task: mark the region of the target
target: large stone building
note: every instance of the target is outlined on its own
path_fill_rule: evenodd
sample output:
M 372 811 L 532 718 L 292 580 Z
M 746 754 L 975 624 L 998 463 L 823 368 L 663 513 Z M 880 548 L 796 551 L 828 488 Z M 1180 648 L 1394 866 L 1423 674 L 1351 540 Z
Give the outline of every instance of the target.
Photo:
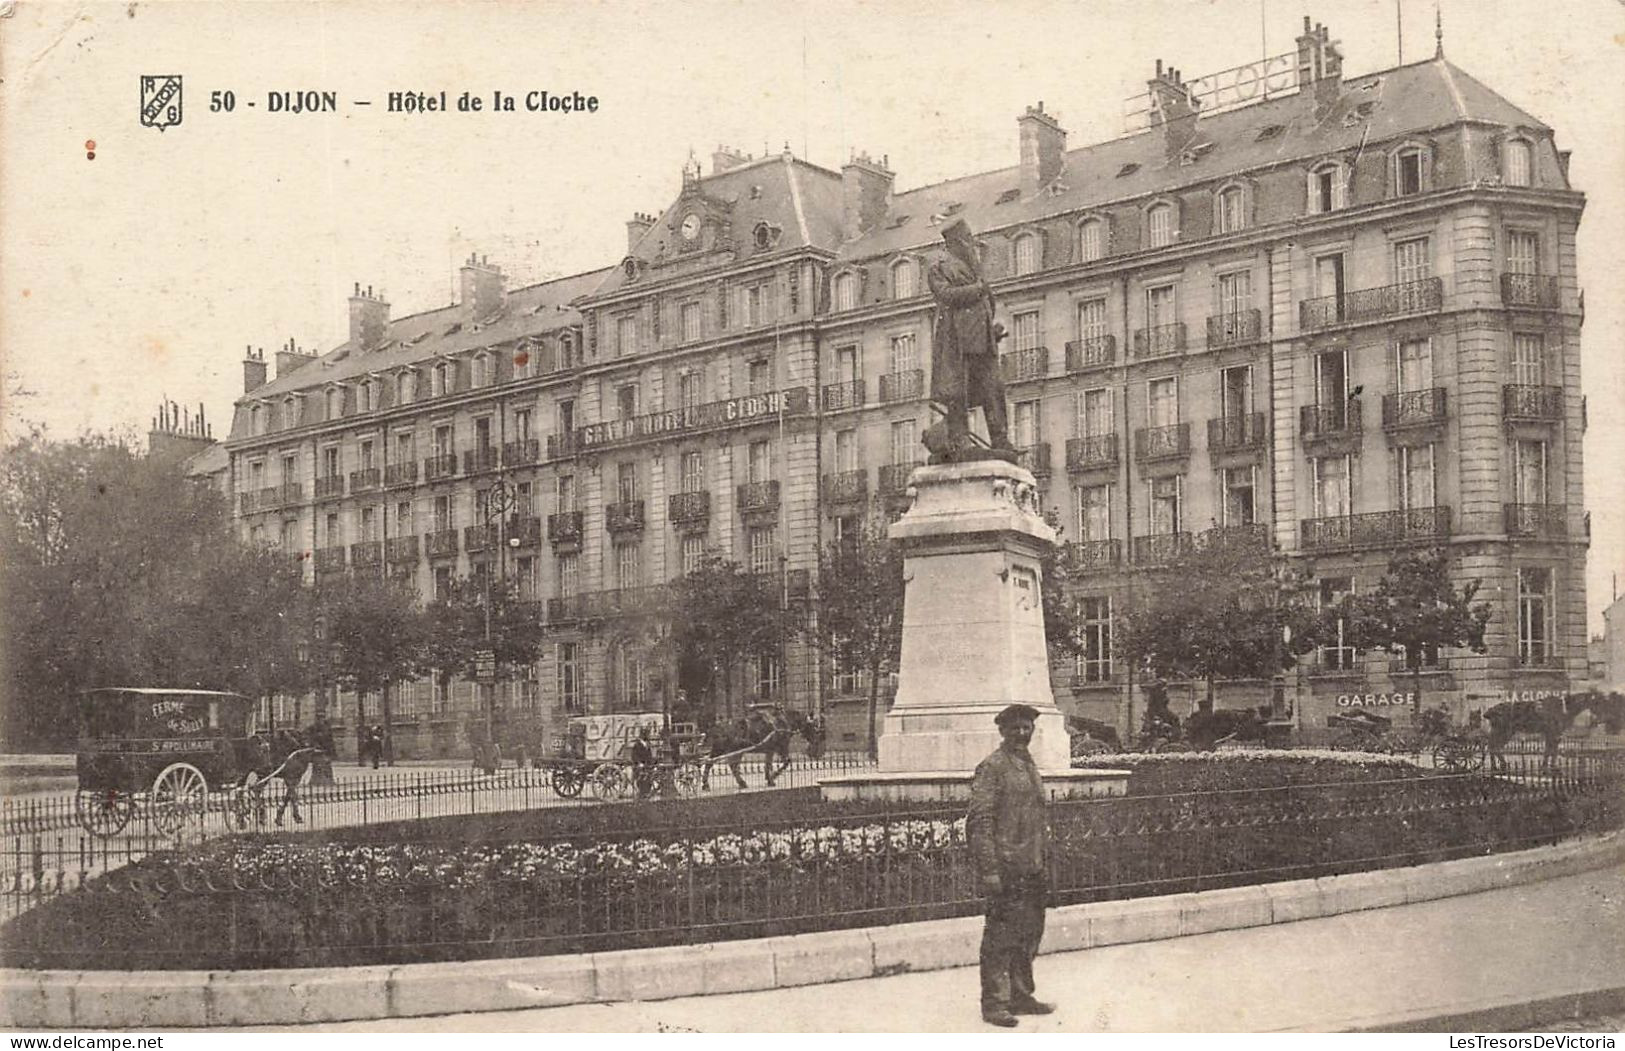
M 251 355 L 228 446 L 244 531 L 313 556 L 313 574 L 378 567 L 413 578 L 425 594 L 455 573 L 515 574 L 551 631 L 543 660 L 500 699 L 513 719 L 659 707 L 671 671 L 650 667 L 615 618 L 709 552 L 782 577 L 788 601 L 812 601 L 817 548 L 871 510 L 905 503 L 909 470 L 921 460 L 933 307 L 923 276 L 947 222 L 963 218 L 979 235 L 1002 322 L 1012 430 L 1081 564 L 1088 653 L 1053 673 L 1062 708 L 1128 723 L 1127 670 L 1112 648 L 1112 613 L 1128 588 L 1207 529 L 1259 530 L 1308 568 L 1324 601 L 1373 583 L 1397 548 L 1444 543 L 1493 607 L 1488 652 L 1431 655 L 1422 702 L 1481 708 L 1509 691 L 1561 688 L 1586 676 L 1582 430 L 1575 232 L 1583 207 L 1551 130 L 1442 57 L 1350 78 L 1326 29 L 1306 24 L 1296 52 L 1231 75 L 1188 82 L 1158 63 L 1135 134 L 1071 150 L 1062 123 L 1040 103 L 1018 117 L 1011 167 L 900 192 L 886 159 L 857 155 L 837 173 L 785 153 L 755 160 L 719 149 L 708 174 L 691 163 L 665 210 L 630 220 L 626 257 L 607 269 L 511 290 L 497 266 L 469 259 L 458 304 L 403 317 L 359 285 L 351 300 L 350 339 L 316 357 L 285 348 L 269 383 L 264 354 Z M 858 741 L 861 683 L 791 645 L 748 671 L 748 693 L 831 713 L 839 744 Z M 1301 724 L 1318 727 L 1349 698 L 1406 689 L 1389 657 L 1332 646 L 1306 660 L 1288 684 Z M 461 684 L 446 696 L 424 683 L 398 705 L 397 740 L 447 748 L 475 701 Z M 481 495 L 500 477 L 516 487 L 521 505 L 499 531 L 486 527 Z M 1221 690 L 1221 704 L 1259 703 L 1266 685 L 1240 682 Z

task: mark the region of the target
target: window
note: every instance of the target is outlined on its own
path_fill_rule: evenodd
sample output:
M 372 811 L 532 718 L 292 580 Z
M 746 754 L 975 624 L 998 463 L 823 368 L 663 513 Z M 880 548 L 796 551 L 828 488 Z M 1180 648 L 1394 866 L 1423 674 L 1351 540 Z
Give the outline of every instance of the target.
M 916 421 L 912 419 L 892 421 L 890 430 L 891 464 L 908 464 L 914 462 L 917 454 Z
M 1331 671 L 1350 671 L 1354 669 L 1358 653 L 1353 647 L 1346 644 L 1346 622 L 1339 616 L 1332 629 L 1332 638 L 1319 649 L 1319 663 L 1322 670 Z M 1353 580 L 1348 577 L 1333 577 L 1321 579 L 1317 596 L 1319 608 L 1323 611 L 1335 610 L 1342 604 L 1345 598 L 1353 593 Z
M 1402 393 L 1425 391 L 1434 386 L 1431 353 L 1431 341 L 1427 339 L 1400 341 L 1397 350 L 1397 390 Z
M 1097 542 L 1111 539 L 1110 499 L 1111 487 L 1107 485 L 1074 487 L 1074 499 L 1077 511 L 1078 534 L 1080 542 Z
M 835 516 L 832 520 L 832 540 L 836 543 L 855 543 L 860 535 L 862 528 L 862 516 L 854 514 Z
M 525 518 L 531 517 L 534 508 L 533 491 L 532 481 L 526 480 L 514 484 L 514 496 L 511 510 L 514 517 Z
M 583 710 L 582 686 L 577 653 L 577 642 L 559 642 L 557 646 L 556 656 L 558 695 L 564 712 L 577 713 Z
M 1317 257 L 1315 261 L 1315 296 L 1322 298 L 1336 297 L 1336 318 L 1342 319 L 1344 307 L 1343 298 L 1346 293 L 1345 270 L 1345 261 L 1342 252 Z
M 1166 204 L 1158 204 L 1151 207 L 1146 213 L 1147 235 L 1148 246 L 1153 248 L 1166 246 L 1174 242 L 1173 206 Z
M 1345 181 L 1341 170 L 1336 164 L 1327 164 L 1316 168 L 1309 174 L 1309 193 L 1310 211 L 1317 214 L 1329 212 L 1343 208 L 1345 204 Z
M 1040 433 L 1040 402 L 1036 399 L 1016 402 L 1013 407 L 1013 416 L 1010 436 L 1013 445 L 1019 449 L 1027 449 L 1038 445 L 1041 440 Z
M 1539 236 L 1533 232 L 1513 230 L 1508 233 L 1507 246 L 1507 268 L 1510 272 L 1518 274 L 1539 274 Z
M 630 503 L 639 499 L 639 490 L 637 466 L 633 461 L 617 463 L 617 500 L 622 503 Z
M 702 377 L 700 371 L 689 369 L 678 374 L 677 381 L 677 395 L 678 407 L 684 409 L 691 409 L 696 408 L 701 404 L 702 396 Z
M 843 429 L 835 433 L 834 444 L 834 470 L 839 473 L 858 469 L 857 440 L 857 429 Z
M 1038 268 L 1038 247 L 1039 243 L 1037 235 L 1030 233 L 1024 233 L 1015 239 L 1013 247 L 1013 269 L 1017 276 L 1034 273 Z
M 1224 369 L 1220 374 L 1221 413 L 1225 420 L 1241 420 L 1252 412 L 1251 366 L 1242 365 Z
M 782 665 L 776 654 L 757 654 L 750 665 L 755 681 L 755 695 L 760 699 L 767 699 L 779 696 L 782 688 Z
M 452 499 L 450 495 L 439 495 L 434 498 L 433 510 L 434 528 L 436 532 L 443 532 L 454 528 L 454 520 Z
M 759 395 L 768 393 L 771 389 L 771 371 L 769 361 L 764 358 L 752 359 L 747 364 L 747 393 L 751 395 Z
M 628 356 L 636 353 L 638 349 L 637 330 L 637 318 L 633 315 L 627 314 L 616 318 L 616 356 Z
M 1235 468 L 1226 468 L 1223 472 L 1223 525 L 1232 528 L 1246 527 L 1256 524 L 1256 466 L 1246 466 Z
M 535 376 L 538 370 L 537 359 L 542 350 L 542 344 L 538 342 L 532 342 L 527 341 L 521 343 L 514 354 L 512 360 L 513 366 L 512 375 L 514 379 L 523 379 Z
M 413 532 L 413 521 L 412 506 L 410 502 L 403 501 L 397 504 L 395 514 L 395 531 L 397 535 L 407 535 Z
M 492 373 L 495 371 L 491 368 L 492 362 L 490 356 L 481 352 L 473 357 L 471 367 L 471 387 L 478 388 L 489 386 L 493 381 Z
M 701 337 L 701 308 L 699 303 L 695 301 L 682 303 L 680 310 L 681 339 L 685 343 L 698 341 Z
M 1077 659 L 1077 671 L 1085 683 L 1106 682 L 1112 679 L 1112 631 L 1111 600 L 1109 596 L 1082 597 L 1079 603 L 1083 648 Z
M 1396 450 L 1396 484 L 1399 508 L 1406 511 L 1430 508 L 1435 505 L 1435 457 L 1433 444 L 1416 446 L 1402 446 Z
M 1252 304 L 1251 271 L 1239 271 L 1219 276 L 1217 289 L 1219 312 L 1228 317 L 1234 317 L 1249 309 Z
M 322 449 L 322 466 L 321 475 L 325 478 L 335 478 L 341 474 L 340 451 L 336 445 Z
M 910 298 L 917 294 L 917 283 L 916 266 L 912 260 L 901 260 L 894 264 L 891 271 L 893 290 L 893 298 L 899 300 Z
M 1346 364 L 1346 352 L 1342 349 L 1320 352 L 1315 356 L 1316 404 L 1327 410 L 1332 410 L 1332 419 L 1325 422 L 1322 429 L 1341 429 L 1348 394 Z
M 891 369 L 893 373 L 911 372 L 919 368 L 919 363 L 916 338 L 913 333 L 892 336 L 890 344 Z
M 641 551 L 639 544 L 629 543 L 615 546 L 616 587 L 622 589 L 630 589 L 642 586 Z
M 609 664 L 610 680 L 609 687 L 612 706 L 625 711 L 641 711 L 644 705 L 646 676 L 642 656 L 630 641 L 623 640 L 615 644 L 610 654 Z
M 1147 288 L 1146 293 L 1147 327 L 1156 328 L 1177 322 L 1176 297 L 1176 286 L 1171 284 Z
M 410 371 L 403 371 L 396 376 L 395 391 L 397 404 L 402 405 L 410 403 L 415 399 L 416 375 Z
M 1546 504 L 1548 492 L 1548 465 L 1547 442 L 1539 440 L 1517 440 L 1513 446 L 1513 458 L 1514 502 L 1522 504 Z
M 1407 283 L 1421 281 L 1432 275 L 1429 254 L 1429 243 L 1425 237 L 1397 242 L 1394 246 L 1394 278 L 1397 283 Z
M 282 521 L 281 528 L 281 546 L 284 553 L 292 554 L 300 550 L 298 527 L 298 522 L 295 518 Z
M 765 291 L 762 285 L 757 284 L 744 288 L 742 294 L 742 321 L 747 326 L 756 326 L 762 324 L 765 319 Z
M 360 412 L 371 412 L 379 407 L 379 385 L 377 380 L 373 378 L 368 378 L 359 385 L 358 392 L 360 403 Z
M 1504 181 L 1506 185 L 1523 187 L 1531 185 L 1532 161 L 1532 146 L 1527 140 L 1511 140 L 1506 144 L 1505 151 L 1506 162 L 1505 166 Z
M 1155 535 L 1167 535 L 1183 532 L 1182 509 L 1182 476 L 1175 475 L 1148 479 L 1150 511 L 1150 534 Z
M 1545 361 L 1543 339 L 1538 335 L 1518 333 L 1513 335 L 1512 350 L 1512 364 L 1513 380 L 1515 384 L 1536 386 L 1545 385 Z
M 361 470 L 372 470 L 375 466 L 374 442 L 370 440 L 362 440 L 359 446 L 360 466 Z M 335 464 L 335 474 L 338 466 Z
M 328 387 L 325 392 L 325 418 L 331 420 L 340 418 L 343 413 L 343 401 L 342 390 L 337 387 Z
M 1099 219 L 1088 219 L 1079 226 L 1079 262 L 1097 261 L 1104 257 L 1104 224 Z
M 250 484 L 250 492 L 256 492 L 265 487 L 265 465 L 263 461 L 254 461 L 249 464 Z
M 862 688 L 862 672 L 855 664 L 844 662 L 838 659 L 831 659 L 830 672 L 833 691 L 839 695 L 859 693 Z
M 342 546 L 343 538 L 340 522 L 340 516 L 336 513 L 329 513 L 325 516 L 323 533 L 325 545 L 329 547 Z
M 680 553 L 681 561 L 681 572 L 685 575 L 699 570 L 705 562 L 706 552 L 705 538 L 701 535 L 691 534 L 682 537 Z
M 760 574 L 775 572 L 777 568 L 776 530 L 771 526 L 750 528 L 747 532 L 748 564 L 750 572 Z
M 433 593 L 436 600 L 449 600 L 452 584 L 451 566 L 436 566 L 433 572 Z
M 442 396 L 452 393 L 454 389 L 454 366 L 447 362 L 439 362 L 433 367 L 432 376 L 432 392 L 434 396 Z
M 559 598 L 567 599 L 579 593 L 580 587 L 580 578 L 579 555 L 575 553 L 567 553 L 557 556 L 557 585 Z
M 771 451 L 771 442 L 765 439 L 749 443 L 748 449 L 748 482 L 759 483 L 770 480 L 772 476 Z
M 1110 391 L 1103 387 L 1079 392 L 1075 402 L 1074 427 L 1075 437 L 1100 437 L 1113 433 L 1113 417 Z
M 533 435 L 533 410 L 529 408 L 521 408 L 513 411 L 512 427 L 514 440 L 523 442 L 531 439 Z
M 1321 518 L 1346 516 L 1352 513 L 1350 483 L 1350 458 L 1345 455 L 1313 458 L 1314 514 Z
M 1107 334 L 1106 299 L 1092 299 L 1079 302 L 1077 310 L 1078 336 L 1080 340 L 1087 341 L 1101 338 Z
M 691 493 L 703 491 L 705 487 L 703 456 L 700 450 L 688 450 L 681 453 L 679 466 L 680 492 Z
M 1425 185 L 1425 161 L 1423 149 L 1416 147 L 1407 147 L 1396 153 L 1394 161 L 1394 187 L 1396 196 L 1407 196 L 1421 193 Z
M 1554 654 L 1554 597 L 1552 571 L 1545 567 L 1523 567 L 1518 570 L 1519 648 L 1519 664 L 1524 665 L 1544 665 L 1551 662 Z
M 858 279 L 856 275 L 851 273 L 844 273 L 836 276 L 833 287 L 833 308 L 837 311 L 846 311 L 854 309 L 857 305 L 858 291 Z
M 835 381 L 840 384 L 849 384 L 855 382 L 859 377 L 860 358 L 857 345 L 850 345 L 836 348 L 835 353 Z
M 282 456 L 281 465 L 281 471 L 282 481 L 285 486 L 294 484 L 298 479 L 297 457 L 290 454 Z
M 364 542 L 376 541 L 378 526 L 377 520 L 378 516 L 376 509 L 372 507 L 363 507 L 360 513 L 360 529 L 361 533 L 360 540 Z
M 1037 349 L 1041 344 L 1040 316 L 1038 311 L 1030 311 L 1012 315 L 1013 337 L 1012 350 L 1019 352 Z
M 1148 426 L 1155 428 L 1172 426 L 1179 422 L 1179 411 L 1177 381 L 1175 377 L 1165 377 L 1147 381 L 1148 407 Z
M 1216 233 L 1223 234 L 1242 230 L 1246 227 L 1245 193 L 1242 187 L 1232 186 L 1221 190 L 1217 196 L 1215 221 Z
M 625 384 L 617 387 L 615 393 L 618 419 L 624 421 L 630 420 L 638 415 L 638 387 L 634 384 Z
M 303 401 L 301 396 L 291 395 L 284 400 L 283 407 L 282 427 L 287 428 L 295 427 L 302 423 L 303 407 Z
M 561 513 L 577 511 L 577 486 L 573 475 L 565 474 L 557 477 L 556 484 L 557 509 Z

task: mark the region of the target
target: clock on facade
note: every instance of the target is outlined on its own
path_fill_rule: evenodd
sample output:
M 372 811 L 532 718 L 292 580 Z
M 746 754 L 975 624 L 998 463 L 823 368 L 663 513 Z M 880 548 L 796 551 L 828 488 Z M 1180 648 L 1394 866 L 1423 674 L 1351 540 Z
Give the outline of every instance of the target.
M 701 223 L 698 215 L 690 212 L 682 221 L 680 229 L 685 240 L 692 241 L 698 236 Z

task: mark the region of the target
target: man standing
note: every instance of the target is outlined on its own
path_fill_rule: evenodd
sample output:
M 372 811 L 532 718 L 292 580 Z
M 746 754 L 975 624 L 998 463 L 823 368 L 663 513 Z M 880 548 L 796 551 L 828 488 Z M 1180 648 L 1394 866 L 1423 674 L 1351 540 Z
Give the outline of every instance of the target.
M 931 401 L 945 419 L 929 427 L 922 437 L 934 464 L 993 458 L 1015 460 L 1008 438 L 1004 389 L 999 372 L 998 343 L 1004 334 L 1003 327 L 994 323 L 994 298 L 982 275 L 976 242 L 967 224 L 959 219 L 942 231 L 947 257 L 931 264 L 926 279 L 936 304 L 932 350 Z M 992 449 L 983 448 L 969 430 L 968 408 L 982 407 Z
M 1041 776 L 1028 750 L 1039 712 L 1026 704 L 1006 706 L 994 719 L 1002 738 L 1002 745 L 977 766 L 973 780 L 967 826 L 970 851 L 986 901 L 986 919 L 980 951 L 981 1005 L 984 1020 L 995 1026 L 1014 1027 L 1017 1014 L 1040 1015 L 1052 1013 L 1054 1006 L 1035 1000 L 1032 966 L 1044 929 L 1047 890 L 1046 863 L 1047 829 Z

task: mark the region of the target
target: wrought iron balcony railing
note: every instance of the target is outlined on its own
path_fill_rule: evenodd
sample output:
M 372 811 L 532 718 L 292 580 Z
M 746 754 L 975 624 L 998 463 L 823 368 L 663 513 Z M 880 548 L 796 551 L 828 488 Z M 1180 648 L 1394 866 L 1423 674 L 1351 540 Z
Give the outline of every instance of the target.
M 1140 536 L 1133 539 L 1132 558 L 1134 564 L 1142 566 L 1156 566 L 1170 564 L 1189 552 L 1193 546 L 1192 534 L 1184 532 Z
M 1300 327 L 1308 331 L 1417 313 L 1436 312 L 1442 308 L 1442 281 L 1438 276 L 1420 280 L 1305 300 L 1300 303 Z
M 866 397 L 865 380 L 857 379 L 824 385 L 822 389 L 822 406 L 825 411 L 837 411 L 858 408 L 862 406 Z
M 1507 306 L 1537 309 L 1557 309 L 1560 305 L 1558 278 L 1553 275 L 1546 275 L 1508 272 L 1500 274 L 1500 282 L 1503 304 Z
M 352 471 L 350 475 L 350 488 L 353 493 L 366 492 L 376 490 L 382 485 L 383 479 L 382 471 L 376 467 L 371 467 Z
M 510 518 L 507 529 L 507 535 L 510 542 L 516 540 L 519 547 L 532 547 L 540 545 L 543 525 L 539 517 L 526 515 Z
M 1261 311 L 1256 308 L 1249 308 L 1235 312 L 1213 315 L 1207 317 L 1207 340 L 1209 347 L 1229 346 L 1257 342 L 1262 336 Z
M 918 399 L 924 396 L 924 370 L 916 369 L 907 371 L 882 375 L 879 382 L 879 400 L 886 403 Z
M 416 460 L 412 461 L 385 465 L 384 471 L 384 484 L 389 487 L 405 486 L 416 484 L 418 476 L 418 465 Z
M 345 547 L 340 544 L 316 549 L 314 553 L 314 561 L 317 571 L 330 571 L 345 568 L 347 551 Z
M 1182 354 L 1186 347 L 1186 326 L 1182 321 L 1139 329 L 1134 332 L 1134 358 L 1148 358 Z
M 1503 386 L 1503 416 L 1505 420 L 1532 421 L 1552 421 L 1561 420 L 1563 416 L 1563 388 L 1559 386 L 1508 384 Z
M 1137 460 L 1144 461 L 1164 459 L 1188 455 L 1190 450 L 1189 424 L 1183 422 L 1165 426 L 1138 428 L 1135 432 L 1135 451 Z
M 1426 389 L 1385 394 L 1382 400 L 1382 424 L 1385 431 L 1392 431 L 1442 422 L 1446 416 L 1447 393 L 1445 388 L 1436 387 Z
M 463 455 L 464 474 L 471 474 L 482 471 L 495 470 L 499 464 L 499 450 L 494 446 L 488 445 L 465 451 Z
M 575 455 L 579 450 L 580 442 L 578 431 L 546 435 L 547 458 L 554 459 Z
M 1302 438 L 1306 443 L 1341 438 L 1357 437 L 1362 431 L 1362 419 L 1361 404 L 1358 400 L 1349 400 L 1321 405 L 1306 405 L 1300 407 L 1300 430 Z
M 833 504 L 861 503 L 867 498 L 868 486 L 868 471 L 864 467 L 825 475 L 822 480 L 823 497 L 826 502 Z
M 579 544 L 583 534 L 583 513 L 577 509 L 553 513 L 548 516 L 548 535 L 550 543 L 556 545 Z
M 1322 552 L 1341 549 L 1396 546 L 1448 537 L 1451 531 L 1451 510 L 1447 505 L 1348 515 L 1304 520 L 1300 524 L 1303 550 L 1310 552 Z
M 1249 524 L 1215 526 L 1201 532 L 1196 538 L 1197 546 L 1205 549 L 1233 547 L 1238 548 L 1254 547 L 1267 548 L 1269 544 L 1268 528 L 1262 523 L 1247 523 Z
M 539 460 L 540 450 L 540 444 L 537 438 L 527 438 L 505 443 L 502 450 L 502 463 L 509 466 L 532 464 Z
M 878 472 L 878 491 L 884 494 L 895 494 L 905 492 L 914 470 L 922 464 L 918 461 L 880 465 Z
M 1082 371 L 1089 368 L 1113 365 L 1117 359 L 1116 336 L 1107 334 L 1067 342 L 1065 346 L 1066 358 L 1066 368 L 1069 373 Z
M 1047 348 L 1041 346 L 1006 353 L 1000 356 L 1001 379 L 1007 384 L 1041 379 L 1047 376 L 1049 369 L 1049 353 Z
M 496 525 L 479 524 L 464 527 L 464 549 L 470 553 L 474 553 L 491 549 L 496 547 L 499 541 L 498 529 Z
M 1051 475 L 1051 466 L 1050 443 L 1040 442 L 1028 446 L 1018 447 L 1018 465 L 1026 469 L 1038 478 Z
M 1119 461 L 1118 437 L 1115 433 L 1069 438 L 1066 444 L 1066 466 L 1069 471 L 1074 471 L 1115 466 Z
M 778 480 L 765 480 L 763 481 L 742 483 L 737 486 L 736 497 L 739 513 L 744 514 L 765 514 L 777 511 L 780 505 L 780 484 Z
M 342 497 L 344 493 L 344 477 L 340 473 L 327 476 L 320 476 L 315 479 L 313 489 L 315 499 L 320 500 Z
M 378 565 L 382 561 L 383 551 L 383 542 L 378 540 L 359 541 L 349 546 L 351 565 L 362 567 Z
M 453 477 L 457 474 L 457 459 L 454 452 L 429 457 L 424 460 L 424 477 L 426 481 L 431 482 Z
M 1235 452 L 1261 448 L 1265 442 L 1266 434 L 1265 417 L 1263 413 L 1247 413 L 1209 419 L 1207 423 L 1207 443 L 1210 451 L 1225 452 Z
M 645 526 L 645 505 L 642 499 L 615 502 L 605 505 L 605 528 L 612 533 L 619 533 L 641 531 Z
M 409 562 L 416 562 L 419 552 L 419 538 L 415 535 L 391 537 L 385 543 L 385 559 L 390 563 Z
M 1071 569 L 1081 571 L 1101 570 L 1115 567 L 1121 564 L 1121 541 L 1117 539 L 1104 539 L 1100 540 L 1086 540 L 1067 543 L 1063 549 L 1063 556 Z
M 458 549 L 458 534 L 456 528 L 448 528 L 425 533 L 424 546 L 429 557 L 445 557 L 454 556 Z
M 547 622 L 562 623 L 644 614 L 657 614 L 669 608 L 671 603 L 671 591 L 665 584 L 579 593 L 547 600 Z
M 1504 505 L 1504 515 L 1505 531 L 1508 536 L 1538 539 L 1562 539 L 1567 537 L 1567 506 L 1563 504 L 1508 503 Z
M 668 498 L 668 520 L 677 524 L 682 524 L 706 521 L 710 514 L 710 492 L 706 490 L 672 493 Z

